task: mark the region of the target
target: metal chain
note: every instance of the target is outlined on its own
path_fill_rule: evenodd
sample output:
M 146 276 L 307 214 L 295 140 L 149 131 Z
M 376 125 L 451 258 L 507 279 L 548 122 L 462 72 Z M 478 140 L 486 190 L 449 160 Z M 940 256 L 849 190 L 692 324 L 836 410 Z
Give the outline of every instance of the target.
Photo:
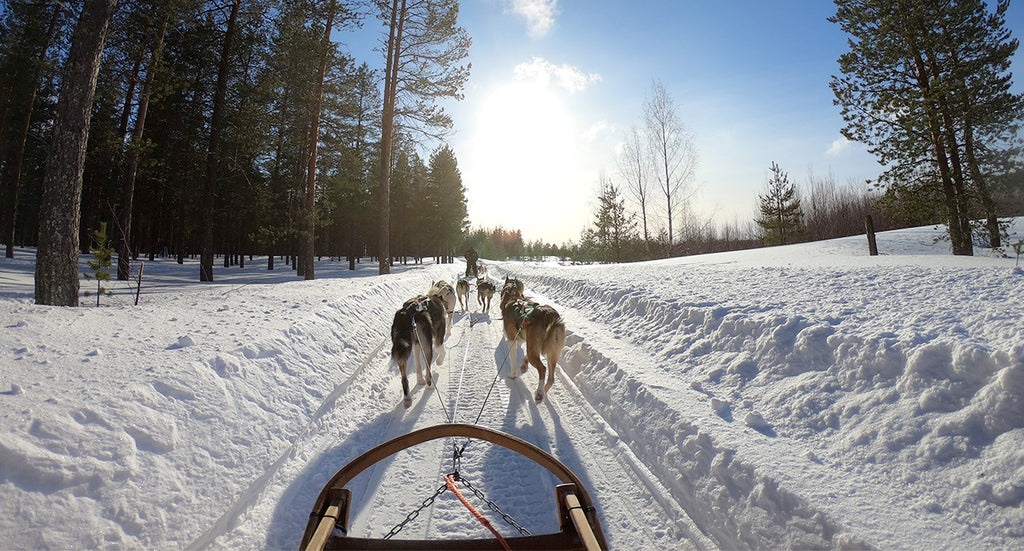
M 519 531 L 522 535 L 527 536 L 532 535 L 530 531 L 520 525 L 508 514 L 503 512 L 494 502 L 490 500 L 479 490 L 472 485 L 466 478 L 456 472 L 451 474 L 454 479 L 461 482 L 479 498 L 484 501 L 491 510 L 499 514 L 504 521 L 511 526 Z
M 420 513 L 423 510 L 432 505 L 436 498 L 448 490 L 447 484 L 442 484 L 434 493 L 433 495 L 425 499 L 418 508 L 407 515 L 406 519 L 401 522 L 390 530 L 384 537 L 383 539 L 388 540 L 398 533 L 409 523 L 418 517 Z
M 518 524 L 516 520 L 508 514 L 502 511 L 497 504 L 487 498 L 483 492 L 472 485 L 469 480 L 460 474 L 461 460 L 463 453 L 471 440 L 467 437 L 460 447 L 453 437 L 452 439 L 453 453 L 453 472 L 449 474 L 457 481 L 461 481 L 469 490 L 486 504 L 490 510 L 500 515 L 505 522 L 525 536 L 532 535 L 530 531 Z M 406 518 L 387 533 L 383 539 L 387 540 L 398 534 L 404 527 L 417 518 L 423 510 L 433 505 L 434 501 L 448 489 L 447 484 L 441 484 L 434 494 L 424 500 L 418 508 L 408 514 Z M 485 398 L 474 424 L 478 423 L 496 382 L 501 369 L 510 358 L 506 357 L 499 368 Z M 449 423 L 455 422 L 444 407 L 444 401 L 439 392 L 435 383 L 435 390 Z M 474 324 L 470 314 L 470 329 Z M 415 329 L 415 320 L 412 325 Z M 461 387 L 459 395 L 461 397 Z

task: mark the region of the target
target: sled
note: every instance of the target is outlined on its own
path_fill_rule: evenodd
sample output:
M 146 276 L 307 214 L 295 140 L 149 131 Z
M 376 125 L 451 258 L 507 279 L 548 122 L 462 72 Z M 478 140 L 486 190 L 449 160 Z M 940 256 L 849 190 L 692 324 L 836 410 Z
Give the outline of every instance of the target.
M 339 549 L 348 550 L 409 550 L 414 549 L 437 550 L 504 549 L 503 542 L 510 549 L 562 550 L 582 550 L 591 551 L 607 549 L 605 538 L 589 493 L 579 478 L 555 457 L 526 441 L 501 432 L 471 424 L 443 424 L 420 429 L 384 443 L 360 455 L 336 473 L 324 487 L 315 502 L 300 546 L 301 550 Z M 532 460 L 549 471 L 561 482 L 555 489 L 560 531 L 556 533 L 488 539 L 420 540 L 358 538 L 348 536 L 351 491 L 344 486 L 366 469 L 400 451 L 424 442 L 449 437 L 463 437 L 483 440 L 518 453 Z

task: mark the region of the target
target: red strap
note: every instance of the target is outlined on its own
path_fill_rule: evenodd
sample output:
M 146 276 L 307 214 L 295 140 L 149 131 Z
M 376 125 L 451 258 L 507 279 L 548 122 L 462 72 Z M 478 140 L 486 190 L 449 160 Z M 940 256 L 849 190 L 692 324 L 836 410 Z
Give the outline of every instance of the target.
M 474 508 L 464 497 L 458 489 L 451 475 L 446 475 L 445 480 L 448 487 L 462 503 L 486 528 L 492 532 L 502 546 L 507 551 L 512 550 L 504 539 L 484 516 Z

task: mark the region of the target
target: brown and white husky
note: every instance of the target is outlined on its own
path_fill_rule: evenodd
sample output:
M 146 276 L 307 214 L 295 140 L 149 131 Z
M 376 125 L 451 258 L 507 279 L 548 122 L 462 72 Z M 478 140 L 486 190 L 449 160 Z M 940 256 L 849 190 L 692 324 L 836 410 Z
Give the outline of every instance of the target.
M 470 288 L 469 283 L 467 280 L 460 278 L 456 284 L 456 291 L 458 298 L 459 305 L 463 312 L 468 311 L 470 305 L 469 300 Z
M 391 330 L 392 342 L 392 358 L 397 364 L 402 377 L 403 403 L 407 409 L 412 403 L 407 373 L 408 361 L 412 359 L 416 368 L 417 384 L 430 386 L 434 383 L 430 367 L 436 354 L 436 365 L 442 365 L 445 354 L 444 342 L 447 327 L 443 302 L 439 297 L 422 295 L 407 301 L 395 314 Z
M 528 363 L 537 368 L 539 379 L 534 399 L 540 403 L 553 384 L 556 366 L 564 348 L 566 337 L 566 327 L 558 312 L 549 305 L 541 305 L 524 297 L 522 281 L 507 277 L 501 293 L 500 302 L 505 333 L 508 344 L 511 371 L 510 378 L 515 378 L 520 373 L 526 373 Z M 520 340 L 526 343 L 526 354 L 521 365 L 516 370 L 515 363 L 516 345 Z M 548 359 L 548 367 L 541 360 L 541 353 Z
M 454 288 L 447 282 L 442 280 L 437 280 L 426 293 L 429 296 L 438 296 L 442 301 L 446 312 L 449 328 L 453 323 L 456 301 L 456 293 Z
M 480 304 L 482 312 L 489 313 L 490 306 L 492 298 L 496 289 L 494 284 L 488 280 L 483 278 L 478 278 L 477 283 L 477 291 L 478 303 Z

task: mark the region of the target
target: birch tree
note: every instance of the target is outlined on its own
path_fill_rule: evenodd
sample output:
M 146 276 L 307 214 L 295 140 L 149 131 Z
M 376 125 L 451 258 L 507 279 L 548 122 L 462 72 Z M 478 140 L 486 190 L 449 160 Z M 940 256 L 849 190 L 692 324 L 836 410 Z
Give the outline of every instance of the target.
M 618 158 L 619 173 L 626 183 L 626 190 L 638 204 L 641 216 L 645 253 L 650 256 L 650 238 L 648 224 L 648 207 L 650 200 L 649 180 L 647 154 L 643 135 L 638 127 L 634 125 L 626 136 L 621 153 Z
M 697 154 L 693 138 L 680 119 L 677 108 L 672 98 L 660 82 L 655 81 L 643 107 L 643 116 L 651 157 L 652 173 L 665 200 L 665 211 L 667 219 L 667 235 L 670 253 L 674 240 L 674 232 L 673 221 L 675 213 L 685 205 L 695 192 L 692 182 L 696 170 Z

